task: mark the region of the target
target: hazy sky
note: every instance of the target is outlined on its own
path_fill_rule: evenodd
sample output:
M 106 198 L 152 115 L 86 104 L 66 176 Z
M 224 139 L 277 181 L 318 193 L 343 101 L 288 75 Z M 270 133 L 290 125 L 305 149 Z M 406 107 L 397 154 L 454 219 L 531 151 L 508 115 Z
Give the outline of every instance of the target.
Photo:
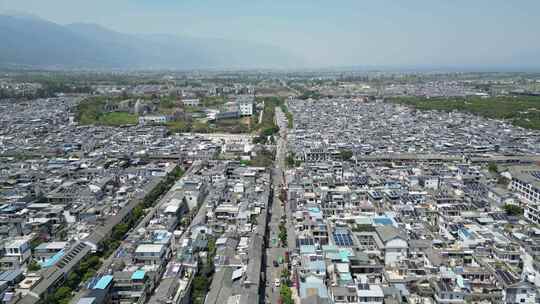
M 311 66 L 328 66 L 351 65 L 363 66 L 388 65 L 414 66 L 419 65 L 457 66 L 516 65 L 525 66 L 529 65 L 540 66 L 540 0 L 371 0 L 254 0 L 248 1 L 232 0 L 0 0 L 0 11 L 18 11 L 37 15 L 45 19 L 62 24 L 76 22 L 96 23 L 121 32 L 138 33 L 165 33 L 253 41 L 279 46 L 304 58 Z

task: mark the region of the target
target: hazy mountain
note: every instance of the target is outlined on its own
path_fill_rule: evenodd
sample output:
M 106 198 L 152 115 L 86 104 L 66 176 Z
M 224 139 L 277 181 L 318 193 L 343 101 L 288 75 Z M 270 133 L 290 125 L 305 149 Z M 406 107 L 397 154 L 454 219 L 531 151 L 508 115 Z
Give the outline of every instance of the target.
M 161 68 L 179 69 L 202 68 L 288 67 L 301 65 L 294 56 L 279 48 L 249 42 L 166 35 L 138 35 L 119 33 L 97 25 L 78 23 L 63 26 L 34 17 L 0 15 L 0 64 L 39 67 L 94 68 L 117 68 L 128 69 Z

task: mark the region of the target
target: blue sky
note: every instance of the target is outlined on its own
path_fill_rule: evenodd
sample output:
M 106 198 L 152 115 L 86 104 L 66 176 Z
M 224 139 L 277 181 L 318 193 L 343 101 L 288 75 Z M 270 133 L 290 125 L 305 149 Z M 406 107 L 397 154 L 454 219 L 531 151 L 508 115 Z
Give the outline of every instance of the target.
M 85 22 L 96 23 L 121 32 L 138 33 L 164 33 L 252 41 L 278 46 L 303 58 L 312 66 L 503 66 L 540 66 L 540 0 L 503 1 L 497 0 L 380 0 L 373 1 L 353 0 L 324 1 L 320 0 L 223 0 L 219 1 L 191 0 L 0 0 L 0 10 L 17 11 L 33 14 L 57 23 Z

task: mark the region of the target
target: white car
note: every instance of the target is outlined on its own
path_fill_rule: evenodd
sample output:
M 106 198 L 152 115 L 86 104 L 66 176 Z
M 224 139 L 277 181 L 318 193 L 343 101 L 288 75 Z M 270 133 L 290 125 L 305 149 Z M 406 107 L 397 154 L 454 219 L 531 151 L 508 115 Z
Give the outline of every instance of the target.
M 280 282 L 281 284 L 280 279 L 276 278 L 274 282 L 275 287 L 280 287 Z

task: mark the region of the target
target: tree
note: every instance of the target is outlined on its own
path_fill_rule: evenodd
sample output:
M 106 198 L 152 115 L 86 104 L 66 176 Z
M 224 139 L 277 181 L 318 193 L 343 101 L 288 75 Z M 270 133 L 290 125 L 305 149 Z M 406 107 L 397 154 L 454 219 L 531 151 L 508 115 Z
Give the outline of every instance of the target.
M 522 215 L 524 211 L 523 210 L 522 208 L 516 205 L 511 204 L 507 204 L 503 206 L 503 208 L 507 215 L 514 216 L 518 216 Z
M 295 158 L 295 154 L 293 153 L 289 153 L 286 158 L 286 162 L 288 167 L 294 167 L 296 165 Z
M 492 162 L 488 164 L 488 168 L 489 172 L 494 173 L 494 174 L 498 173 L 498 167 L 496 163 L 495 163 Z
M 55 290 L 54 297 L 59 303 L 63 301 L 64 300 L 69 299 L 71 296 L 72 291 L 69 287 L 63 286 Z
M 66 285 L 71 288 L 74 289 L 77 287 L 80 281 L 80 278 L 77 272 L 73 271 L 71 273 L 70 271 L 67 277 L 66 284 Z
M 351 159 L 353 155 L 353 152 L 349 150 L 345 149 L 341 149 L 343 150 L 340 150 L 340 155 L 342 159 L 342 160 L 347 161 Z
M 35 260 L 33 260 L 29 263 L 28 268 L 28 270 L 31 271 L 38 271 L 42 268 L 41 267 Z
M 113 239 L 118 240 L 119 240 L 123 239 L 124 235 L 129 231 L 129 226 L 125 223 L 120 223 L 114 227 L 112 235 Z
M 294 300 L 292 298 L 292 293 L 291 289 L 287 286 L 286 285 L 282 285 L 280 289 L 280 294 L 282 301 L 283 304 L 294 304 Z

